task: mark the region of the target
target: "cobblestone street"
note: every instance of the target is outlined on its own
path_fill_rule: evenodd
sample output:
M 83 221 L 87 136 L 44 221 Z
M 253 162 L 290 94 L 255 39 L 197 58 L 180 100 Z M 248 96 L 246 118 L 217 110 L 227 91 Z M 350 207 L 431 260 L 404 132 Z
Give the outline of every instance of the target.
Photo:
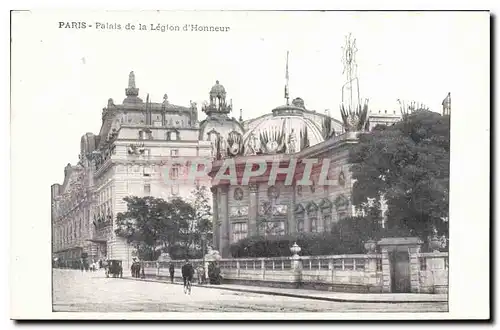
M 161 283 L 137 281 L 115 278 L 106 278 L 102 270 L 95 273 L 55 269 L 53 283 L 53 311 L 82 312 L 362 312 L 435 312 L 447 310 L 447 304 L 443 302 L 429 303 L 367 303 L 333 302 L 240 292 L 234 292 L 212 288 L 194 287 L 191 295 L 185 295 L 181 285 Z

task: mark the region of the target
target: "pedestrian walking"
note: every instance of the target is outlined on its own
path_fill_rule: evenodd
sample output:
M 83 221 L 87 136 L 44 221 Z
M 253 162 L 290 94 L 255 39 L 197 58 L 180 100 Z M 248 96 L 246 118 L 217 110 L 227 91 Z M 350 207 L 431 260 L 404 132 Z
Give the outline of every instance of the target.
M 173 263 L 170 263 L 169 270 L 171 282 L 172 284 L 174 280 L 175 267 Z

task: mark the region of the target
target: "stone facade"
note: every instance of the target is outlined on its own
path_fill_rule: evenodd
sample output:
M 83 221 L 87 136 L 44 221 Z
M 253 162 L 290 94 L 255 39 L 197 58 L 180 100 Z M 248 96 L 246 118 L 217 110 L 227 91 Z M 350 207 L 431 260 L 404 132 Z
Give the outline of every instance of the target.
M 115 236 L 116 214 L 126 211 L 125 196 L 152 196 L 166 199 L 189 196 L 193 189 L 193 184 L 166 183 L 167 176 L 174 180 L 185 175 L 190 167 L 189 162 L 178 160 L 184 157 L 206 161 L 212 164 L 212 172 L 202 180 L 213 178 L 224 162 L 230 158 L 237 168 L 237 183 L 221 181 L 212 185 L 214 246 L 227 258 L 230 244 L 250 235 L 280 235 L 299 232 L 318 232 L 329 230 L 335 222 L 354 213 L 349 200 L 352 184 L 347 157 L 350 145 L 357 142 L 357 132 L 346 132 L 341 122 L 328 116 L 306 108 L 303 99 L 297 98 L 290 104 L 279 106 L 266 115 L 245 121 L 228 117 L 232 110 L 232 102 L 227 100 L 226 89 L 217 81 L 208 94 L 210 100 L 201 107 L 208 117 L 199 123 L 196 103 L 186 107 L 170 104 L 167 94 L 160 103 L 151 102 L 148 95 L 145 103 L 139 96 L 139 90 L 135 84 L 135 75 L 131 72 L 122 104 L 116 104 L 111 98 L 102 112 L 102 125 L 99 134 L 87 133 L 81 137 L 79 161 L 77 165 L 67 165 L 63 184 L 52 185 L 53 253 L 60 260 L 79 260 L 84 253 L 92 260 L 108 258 L 124 260 L 126 268 L 131 261 L 133 250 L 123 239 Z M 244 184 L 240 181 L 247 161 L 265 162 L 267 170 Z M 311 168 L 311 185 L 300 184 L 307 159 L 317 159 L 318 163 Z M 319 183 L 322 160 L 330 161 L 326 179 L 334 183 L 324 186 Z M 287 181 L 286 170 L 271 167 L 276 164 L 289 169 L 291 178 Z M 167 162 L 174 168 L 167 174 L 164 167 Z M 269 183 L 269 176 L 276 177 L 275 182 Z
M 350 202 L 350 195 L 352 184 L 347 157 L 349 146 L 357 142 L 356 133 L 345 133 L 292 155 L 283 154 L 279 155 L 243 156 L 234 158 L 237 184 L 228 180 L 222 180 L 211 188 L 214 195 L 214 217 L 216 245 L 223 257 L 228 257 L 230 245 L 245 237 L 255 235 L 282 235 L 300 232 L 321 232 L 331 229 L 334 223 L 353 214 L 353 208 Z M 244 170 L 247 163 L 252 163 L 258 161 L 267 164 L 267 170 L 259 176 L 251 177 L 248 184 L 242 184 Z M 305 165 L 302 161 L 306 159 L 317 159 L 317 165 L 311 168 L 311 185 L 301 185 Z M 330 161 L 325 179 L 332 182 L 328 185 L 319 185 L 322 166 L 323 158 Z M 211 176 L 216 176 L 224 162 L 224 160 L 213 162 Z M 273 166 L 279 166 L 281 173 L 277 173 L 275 182 L 269 182 Z M 286 167 L 292 179 L 287 183 Z
M 126 202 L 122 199 L 127 196 L 154 196 L 166 199 L 179 196 L 189 196 L 194 186 L 174 182 L 168 185 L 165 181 L 167 174 L 172 179 L 181 178 L 187 170 L 187 163 L 176 164 L 175 159 L 182 157 L 192 157 L 209 158 L 211 151 L 210 141 L 199 141 L 199 127 L 196 104 L 192 103 L 188 108 L 171 104 L 166 94 L 162 103 L 149 102 L 149 95 L 145 103 L 138 96 L 138 89 L 135 85 L 135 76 L 131 72 L 125 98 L 122 104 L 115 104 L 111 98 L 102 113 L 102 125 L 99 134 L 87 133 L 82 138 L 80 148 L 80 160 L 76 166 L 68 165 L 65 170 L 65 179 L 62 185 L 56 184 L 52 186 L 53 251 L 56 258 L 65 262 L 79 261 L 85 253 L 91 261 L 101 259 L 121 259 L 126 270 L 132 260 L 132 249 L 124 239 L 116 236 L 116 214 L 127 211 Z M 168 160 L 173 164 L 170 172 L 166 173 L 165 165 Z

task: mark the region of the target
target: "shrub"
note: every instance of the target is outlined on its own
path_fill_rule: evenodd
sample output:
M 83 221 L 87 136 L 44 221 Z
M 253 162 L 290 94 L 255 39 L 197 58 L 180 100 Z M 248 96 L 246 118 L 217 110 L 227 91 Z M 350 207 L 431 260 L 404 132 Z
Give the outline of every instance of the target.
M 249 257 L 264 257 L 287 256 L 291 256 L 290 247 L 296 242 L 301 248 L 300 255 L 321 255 L 344 254 L 360 254 L 365 253 L 364 244 L 368 239 L 377 239 L 380 235 L 373 223 L 369 218 L 359 217 L 351 217 L 342 220 L 334 226 L 331 232 L 313 233 L 298 233 L 294 235 L 276 236 L 254 236 L 243 239 L 231 245 L 231 255 L 236 258 Z

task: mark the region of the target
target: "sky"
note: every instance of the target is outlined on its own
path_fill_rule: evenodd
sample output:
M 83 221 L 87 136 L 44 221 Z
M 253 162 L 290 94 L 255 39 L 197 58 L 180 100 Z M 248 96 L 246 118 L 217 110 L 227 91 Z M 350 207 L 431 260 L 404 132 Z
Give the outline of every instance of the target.
M 138 12 L 68 12 L 64 13 L 32 11 L 14 14 L 12 28 L 12 92 L 11 127 L 13 144 L 12 153 L 13 161 L 29 150 L 35 163 L 43 162 L 43 174 L 40 179 L 49 186 L 63 181 L 65 164 L 77 162 L 81 136 L 87 132 L 99 133 L 102 109 L 112 97 L 117 105 L 123 101 L 130 71 L 134 71 L 140 96 L 145 100 L 148 92 L 153 102 L 161 102 L 165 92 L 171 103 L 187 106 L 191 100 L 201 103 L 208 98 L 208 92 L 217 79 L 225 86 L 228 99 L 232 99 L 234 110 L 232 116 L 239 117 L 239 109 L 243 109 L 243 118 L 247 119 L 269 113 L 284 102 L 286 52 L 289 51 L 290 96 L 304 98 L 306 108 L 322 112 L 330 108 L 332 116 L 340 119 L 341 88 L 344 83 L 342 53 L 346 35 L 352 33 L 358 48 L 356 55 L 361 98 L 369 98 L 370 110 L 398 110 L 397 99 L 419 101 L 429 106 L 434 111 L 441 112 L 441 102 L 450 91 L 453 105 L 454 96 L 463 97 L 479 76 L 474 73 L 486 64 L 484 47 L 489 40 L 483 14 L 447 12 Z M 171 32 L 124 30 L 126 23 L 152 25 L 163 24 L 178 25 L 193 24 L 231 27 L 229 32 Z M 80 30 L 59 28 L 59 21 L 82 21 L 94 27 Z M 96 22 L 121 25 L 122 30 L 95 30 Z M 200 112 L 199 119 L 206 116 Z

